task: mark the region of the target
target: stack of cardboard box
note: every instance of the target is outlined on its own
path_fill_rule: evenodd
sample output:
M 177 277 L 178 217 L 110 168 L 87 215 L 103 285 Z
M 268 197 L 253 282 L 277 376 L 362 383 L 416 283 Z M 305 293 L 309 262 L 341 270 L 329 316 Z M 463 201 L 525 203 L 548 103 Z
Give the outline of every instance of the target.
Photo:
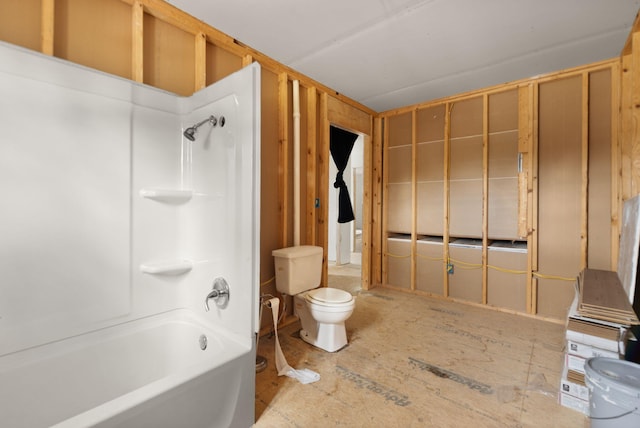
M 610 296 L 616 296 L 623 287 L 615 272 L 585 269 L 578 278 L 576 296 L 569 311 L 566 332 L 566 351 L 563 372 L 560 385 L 559 400 L 562 405 L 589 415 L 589 393 L 585 383 L 585 374 L 584 365 L 587 359 L 594 357 L 620 358 L 623 353 L 623 339 L 629 326 L 639 322 L 633 311 L 629 314 L 630 303 L 626 300 L 612 302 Z

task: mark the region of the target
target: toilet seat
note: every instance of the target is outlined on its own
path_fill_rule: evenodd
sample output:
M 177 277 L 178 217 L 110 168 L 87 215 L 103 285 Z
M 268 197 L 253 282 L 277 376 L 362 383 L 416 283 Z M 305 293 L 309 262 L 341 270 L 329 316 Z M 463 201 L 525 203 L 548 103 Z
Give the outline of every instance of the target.
M 309 291 L 304 298 L 310 303 L 322 306 L 333 307 L 347 306 L 352 304 L 353 300 L 353 296 L 349 293 L 343 290 L 327 287 L 323 287 Z

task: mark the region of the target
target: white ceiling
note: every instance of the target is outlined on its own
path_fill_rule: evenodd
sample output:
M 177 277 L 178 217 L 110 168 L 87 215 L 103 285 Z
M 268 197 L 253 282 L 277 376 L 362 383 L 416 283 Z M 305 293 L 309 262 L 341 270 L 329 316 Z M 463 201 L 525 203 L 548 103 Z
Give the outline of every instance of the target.
M 258 51 L 379 112 L 442 97 L 615 57 L 620 54 L 640 6 L 640 0 L 184 0 L 168 0 L 175 6 Z

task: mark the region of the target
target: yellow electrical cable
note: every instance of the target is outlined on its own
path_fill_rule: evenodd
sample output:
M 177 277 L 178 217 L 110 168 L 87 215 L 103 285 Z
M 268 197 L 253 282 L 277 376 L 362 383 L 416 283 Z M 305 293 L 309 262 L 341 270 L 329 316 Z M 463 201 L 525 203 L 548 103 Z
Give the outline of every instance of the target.
M 576 280 L 576 278 L 563 277 L 554 275 L 547 275 L 534 272 L 535 273 L 532 273 L 533 276 L 545 279 L 551 279 L 567 281 L 572 281 L 572 282 Z
M 384 254 L 390 257 L 397 258 L 408 258 L 411 256 L 409 255 L 398 255 L 390 253 L 386 253 Z
M 469 263 L 449 258 L 449 262 L 460 269 L 469 270 L 478 269 L 482 269 L 482 264 Z M 567 281 L 575 281 L 575 278 L 565 277 L 554 275 L 548 275 L 535 272 L 531 272 L 533 276 L 538 278 Z M 491 265 L 487 265 L 486 267 L 500 272 L 512 274 L 522 275 L 527 273 L 527 271 L 509 269 Z M 444 258 L 434 258 L 420 254 L 416 254 L 419 258 L 428 260 L 445 262 Z M 411 255 L 398 255 L 390 253 L 385 253 L 387 256 L 395 258 L 409 258 Z
M 433 261 L 440 261 L 444 262 L 444 258 L 440 257 L 441 258 L 435 258 L 420 254 L 417 254 L 418 257 L 421 258 Z
M 528 271 L 516 270 L 498 267 L 497 266 L 487 265 L 488 268 L 505 273 L 518 274 L 526 274 L 527 272 Z
M 275 280 L 275 276 L 272 277 L 268 280 L 260 284 L 261 287 L 266 285 Z

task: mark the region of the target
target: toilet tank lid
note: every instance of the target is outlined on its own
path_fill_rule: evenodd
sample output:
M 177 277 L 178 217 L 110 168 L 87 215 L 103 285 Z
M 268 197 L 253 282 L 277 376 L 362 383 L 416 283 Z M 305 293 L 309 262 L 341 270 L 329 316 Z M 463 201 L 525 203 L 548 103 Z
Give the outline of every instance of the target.
M 291 258 L 310 256 L 317 255 L 321 254 L 324 251 L 322 247 L 306 245 L 296 246 L 273 250 L 272 253 L 273 257 Z
M 334 288 L 326 287 L 321 287 L 316 289 L 309 291 L 308 296 L 313 300 L 318 301 L 324 303 L 346 303 L 351 301 L 354 297 L 349 292 L 342 290 Z

